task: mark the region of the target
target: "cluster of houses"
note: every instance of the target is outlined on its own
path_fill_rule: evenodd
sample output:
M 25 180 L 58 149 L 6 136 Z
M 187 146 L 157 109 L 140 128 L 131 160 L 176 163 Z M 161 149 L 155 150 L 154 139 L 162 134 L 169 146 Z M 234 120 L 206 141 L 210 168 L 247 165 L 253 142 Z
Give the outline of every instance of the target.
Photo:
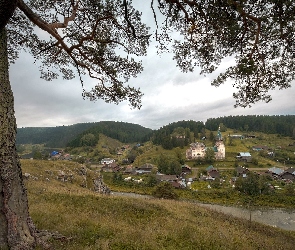
M 194 180 L 212 181 L 221 177 L 219 170 L 211 165 L 207 167 L 205 172 L 197 178 L 187 178 L 187 174 L 192 174 L 192 169 L 187 165 L 181 166 L 182 171 L 180 175 L 168 175 L 157 173 L 156 177 L 158 181 L 163 181 L 170 182 L 174 187 L 178 188 L 189 187 Z M 101 170 L 104 172 L 120 172 L 129 176 L 124 179 L 128 181 L 137 179 L 130 176 L 134 175 L 149 174 L 155 169 L 154 165 L 147 163 L 139 167 L 134 167 L 130 165 L 122 167 L 118 165 L 114 158 L 103 158 L 100 163 L 102 165 Z M 266 174 L 270 176 L 274 179 L 278 179 L 291 182 L 295 181 L 295 168 L 289 168 L 285 170 L 276 167 L 272 167 L 262 174 Z M 186 150 L 186 158 L 190 160 L 193 159 L 204 158 L 206 154 L 206 150 L 209 148 L 202 142 L 190 143 L 190 148 Z M 215 155 L 215 159 L 220 160 L 225 159 L 225 147 L 219 127 L 217 134 L 215 145 L 212 148 Z M 239 176 L 246 177 L 249 171 L 246 167 L 238 166 L 236 169 L 236 176 L 231 178 L 231 182 L 234 187 L 234 182 Z M 247 162 L 247 163 L 252 161 L 252 155 L 248 152 L 239 152 L 236 157 L 237 161 Z M 71 156 L 62 152 L 53 151 L 50 156 L 51 159 L 71 160 Z M 265 150 L 269 151 L 269 154 L 274 154 L 266 146 L 253 146 L 252 150 L 255 151 Z M 129 149 L 130 145 L 124 145 L 117 150 L 117 155 L 122 155 L 124 151 Z M 228 135 L 234 138 L 242 138 L 242 135 Z M 142 182 L 144 180 L 140 179 L 138 183 Z
M 209 182 L 221 177 L 220 171 L 216 168 L 211 165 L 207 167 L 205 173 L 201 174 L 198 178 L 188 178 L 187 175 L 192 173 L 192 169 L 187 165 L 182 165 L 182 173 L 179 175 L 167 175 L 159 173 L 156 174 L 156 179 L 160 182 L 170 182 L 173 187 L 178 188 L 183 188 L 190 187 L 193 181 L 199 180 L 202 181 L 209 181 Z M 130 177 L 136 175 L 148 174 L 152 172 L 155 167 L 153 164 L 147 163 L 139 167 L 133 167 L 131 164 L 123 168 L 118 166 L 113 159 L 105 158 L 103 160 L 104 164 L 101 169 L 105 172 L 121 172 L 129 176 L 125 178 L 125 181 L 138 181 L 138 183 L 142 183 L 143 179 L 136 180 L 136 178 Z M 276 167 L 272 167 L 265 172 L 260 174 L 270 175 L 274 179 L 279 179 L 287 182 L 291 182 L 295 181 L 295 168 L 289 168 L 285 170 Z M 238 177 L 247 177 L 249 172 L 248 168 L 243 166 L 239 166 L 235 168 L 236 172 L 236 176 L 231 178 L 230 183 L 233 187 Z M 243 157 L 244 155 L 240 153 L 240 156 Z M 248 155 L 244 156 L 248 158 Z
M 128 175 L 129 176 L 123 179 L 126 181 L 134 181 L 140 183 L 144 180 L 140 179 L 138 180 L 135 178 L 130 177 L 136 175 L 148 174 L 152 173 L 152 172 L 155 168 L 154 164 L 146 163 L 139 167 L 134 167 L 131 165 L 129 165 L 125 167 L 121 167 L 116 163 L 114 159 L 106 158 L 100 162 L 104 164 L 101 168 L 101 171 L 106 172 L 120 172 L 126 175 Z M 156 179 L 161 182 L 162 181 L 166 181 L 171 183 L 174 187 L 178 188 L 185 187 L 191 183 L 193 181 L 192 178 L 185 178 L 187 174 L 191 174 L 192 172 L 192 168 L 187 165 L 182 165 L 181 167 L 182 171 L 180 175 L 168 175 L 159 173 L 156 173 Z
M 272 179 L 277 180 L 281 180 L 288 183 L 293 182 L 295 181 L 295 168 L 292 167 L 284 170 L 284 169 L 276 167 L 273 167 L 268 169 L 264 172 L 259 174 L 270 176 Z M 240 177 L 240 176 L 246 178 L 249 172 L 249 171 L 246 167 L 238 166 L 236 169 L 237 175 L 239 177 L 233 177 L 231 180 L 231 184 L 232 182 L 233 186 L 237 178 Z

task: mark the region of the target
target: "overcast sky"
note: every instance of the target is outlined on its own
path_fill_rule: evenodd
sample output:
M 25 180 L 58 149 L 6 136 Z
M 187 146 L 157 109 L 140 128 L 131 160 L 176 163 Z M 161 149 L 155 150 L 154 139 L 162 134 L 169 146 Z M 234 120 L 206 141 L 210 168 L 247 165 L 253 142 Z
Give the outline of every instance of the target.
M 130 80 L 129 84 L 135 87 L 140 87 L 144 95 L 142 99 L 142 106 L 140 110 L 131 109 L 127 102 L 123 102 L 118 105 L 112 104 L 107 104 L 102 101 L 91 102 L 82 98 L 82 88 L 78 78 L 70 81 L 62 80 L 55 80 L 50 82 L 40 79 L 40 73 L 37 66 L 33 62 L 33 58 L 28 54 L 22 54 L 17 63 L 10 66 L 10 79 L 15 99 L 15 110 L 18 127 L 46 127 L 68 125 L 87 122 L 110 121 L 117 121 L 128 122 L 141 125 L 148 128 L 157 129 L 170 123 L 184 120 L 205 121 L 209 118 L 213 118 L 232 115 L 295 115 L 295 83 L 290 89 L 271 91 L 273 99 L 269 104 L 261 103 L 254 104 L 252 108 L 234 108 L 235 101 L 232 96 L 234 90 L 230 82 L 217 88 L 209 84 L 215 75 L 204 77 L 199 75 L 198 69 L 192 73 L 181 73 L 172 59 L 173 55 L 165 54 L 159 57 L 154 46 L 149 48 L 147 57 L 143 59 L 144 72 L 136 78 Z M 225 69 L 232 61 L 226 60 L 220 67 Z M 92 84 L 90 79 L 88 83 Z

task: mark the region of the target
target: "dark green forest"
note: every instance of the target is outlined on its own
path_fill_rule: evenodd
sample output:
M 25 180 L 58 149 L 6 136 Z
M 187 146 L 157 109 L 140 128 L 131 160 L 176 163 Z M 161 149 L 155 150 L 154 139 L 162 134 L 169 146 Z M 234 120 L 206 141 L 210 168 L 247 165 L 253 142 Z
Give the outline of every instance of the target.
M 46 147 L 77 147 L 81 146 L 83 136 L 91 134 L 98 140 L 100 133 L 124 143 L 145 142 L 150 140 L 157 145 L 161 145 L 166 149 L 171 149 L 175 147 L 181 147 L 189 145 L 193 140 L 202 138 L 211 134 L 206 134 L 205 129 L 212 131 L 217 131 L 221 123 L 224 128 L 236 129 L 245 133 L 257 132 L 277 134 L 284 136 L 289 136 L 295 138 L 295 115 L 266 116 L 266 115 L 251 115 L 247 116 L 231 116 L 215 118 L 210 118 L 204 123 L 200 121 L 192 121 L 194 120 L 173 122 L 158 129 L 154 130 L 135 124 L 123 122 L 104 121 L 93 123 L 81 123 L 69 126 L 49 127 L 39 127 L 17 128 L 17 144 L 45 144 Z
M 45 144 L 46 147 L 65 147 L 69 142 L 75 138 L 84 131 L 92 127 L 98 123 L 80 123 L 72 125 L 67 126 L 47 127 L 32 127 L 18 128 L 17 133 L 16 144 Z
M 70 141 L 67 145 L 69 147 L 77 147 L 82 146 L 81 141 L 82 137 L 88 134 L 92 134 L 97 137 L 100 133 L 124 143 L 144 142 L 149 140 L 152 130 L 139 125 L 130 123 L 122 122 L 107 121 L 103 121 L 96 124 L 90 128 L 84 131 L 80 134 L 74 139 Z
M 67 126 L 49 127 L 37 127 L 17 128 L 17 144 L 45 144 L 46 147 L 79 147 L 81 143 L 81 139 L 84 135 L 89 134 L 93 134 L 97 138 L 99 138 L 98 134 L 101 133 L 107 136 L 120 141 L 124 143 L 130 142 L 141 142 L 149 140 L 149 136 L 152 132 L 152 130 L 135 124 L 122 122 L 106 121 L 100 121 L 102 122 L 90 123 L 81 123 Z
M 190 120 L 188 121 L 180 121 L 172 123 L 162 127 L 154 132 L 152 137 L 152 141 L 153 143 L 158 145 L 162 145 L 164 149 L 171 149 L 175 147 L 181 147 L 186 146 L 190 143 L 192 142 L 193 138 L 199 138 L 199 134 L 200 134 L 204 133 L 205 127 L 204 123 L 199 121 L 198 122 Z
M 206 121 L 205 126 L 207 129 L 213 131 L 218 129 L 218 127 L 221 123 L 228 128 L 234 129 L 246 132 L 262 132 L 268 134 L 279 134 L 285 136 L 295 137 L 295 115 L 278 115 L 274 116 L 258 115 L 249 115 L 247 116 L 231 116 L 215 118 L 211 118 Z

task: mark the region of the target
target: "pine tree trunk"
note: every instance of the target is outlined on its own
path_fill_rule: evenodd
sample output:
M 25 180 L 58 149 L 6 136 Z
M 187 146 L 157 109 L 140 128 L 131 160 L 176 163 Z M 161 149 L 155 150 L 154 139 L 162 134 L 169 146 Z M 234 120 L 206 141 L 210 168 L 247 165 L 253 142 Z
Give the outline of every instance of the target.
M 17 0 L 0 0 L 0 29 L 4 28 L 7 23 L 13 14 L 17 5 Z
M 36 239 L 32 236 L 34 233 L 34 226 L 29 216 L 27 195 L 25 187 L 23 183 L 22 174 L 19 160 L 16 151 L 16 147 L 15 143 L 16 139 L 16 122 L 14 112 L 14 104 L 13 95 L 9 81 L 7 49 L 7 40 L 5 27 L 4 29 L 0 29 L 0 249 L 30 249 L 34 248 Z

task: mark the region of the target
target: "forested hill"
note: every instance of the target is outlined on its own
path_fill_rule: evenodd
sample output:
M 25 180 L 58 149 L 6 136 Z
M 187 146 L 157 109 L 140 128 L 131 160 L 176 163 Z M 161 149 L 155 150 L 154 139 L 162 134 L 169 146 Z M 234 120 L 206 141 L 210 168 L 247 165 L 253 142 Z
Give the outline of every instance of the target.
M 180 121 L 172 123 L 169 124 L 153 132 L 152 140 L 154 144 L 162 145 L 164 149 L 171 149 L 174 147 L 182 146 L 186 146 L 194 140 L 191 138 L 199 138 L 198 135 L 203 135 L 202 134 L 205 130 L 205 126 L 203 122 L 198 121 L 198 122 L 191 120 L 187 121 Z
M 211 118 L 207 120 L 205 124 L 206 128 L 213 131 L 216 130 L 221 123 L 228 128 L 235 129 L 242 131 L 251 132 L 257 131 L 258 132 L 278 134 L 285 136 L 295 137 L 295 115 L 279 115 L 275 116 L 257 115 L 249 115 L 247 116 L 231 116 L 215 118 Z
M 49 127 L 39 127 L 17 128 L 17 144 L 44 144 L 48 147 L 55 147 L 78 146 L 82 137 L 86 134 L 94 134 L 96 137 L 100 133 L 124 143 L 139 142 L 144 142 L 151 139 L 156 144 L 163 145 L 164 148 L 170 148 L 177 146 L 187 145 L 190 141 L 190 137 L 198 138 L 198 135 L 203 136 L 205 128 L 212 131 L 216 131 L 221 123 L 228 128 L 235 129 L 246 132 L 252 132 L 275 133 L 285 136 L 295 137 L 295 115 L 277 116 L 263 116 L 251 115 L 247 116 L 232 116 L 207 119 L 206 123 L 193 121 L 192 120 L 175 122 L 162 127 L 158 130 L 154 130 L 135 124 L 123 122 L 104 121 L 93 123 L 81 123 L 69 126 Z M 182 136 L 187 140 L 177 140 L 174 138 L 179 138 Z
M 96 124 L 92 127 L 86 130 L 80 134 L 74 139 L 67 144 L 67 146 L 72 147 L 78 147 L 81 143 L 81 139 L 84 135 L 91 134 L 98 138 L 100 133 L 124 143 L 141 142 L 145 142 L 149 140 L 152 133 L 152 129 L 146 128 L 142 126 L 135 124 L 123 122 L 103 121 Z
M 92 127 L 98 123 L 81 123 L 67 126 L 47 127 L 32 127 L 18 128 L 17 133 L 16 144 L 44 144 L 48 147 L 65 147 L 67 143 L 75 138 L 84 131 Z
M 100 121 L 102 122 L 90 123 L 81 123 L 68 126 L 48 127 L 37 127 L 17 128 L 17 144 L 44 144 L 48 147 L 65 147 L 68 145 L 74 145 L 80 140 L 83 135 L 91 133 L 97 135 L 100 133 L 104 134 L 109 137 L 116 139 L 124 143 L 127 142 L 143 142 L 149 139 L 149 135 L 151 134 L 152 130 L 135 124 L 122 122 L 108 121 Z

